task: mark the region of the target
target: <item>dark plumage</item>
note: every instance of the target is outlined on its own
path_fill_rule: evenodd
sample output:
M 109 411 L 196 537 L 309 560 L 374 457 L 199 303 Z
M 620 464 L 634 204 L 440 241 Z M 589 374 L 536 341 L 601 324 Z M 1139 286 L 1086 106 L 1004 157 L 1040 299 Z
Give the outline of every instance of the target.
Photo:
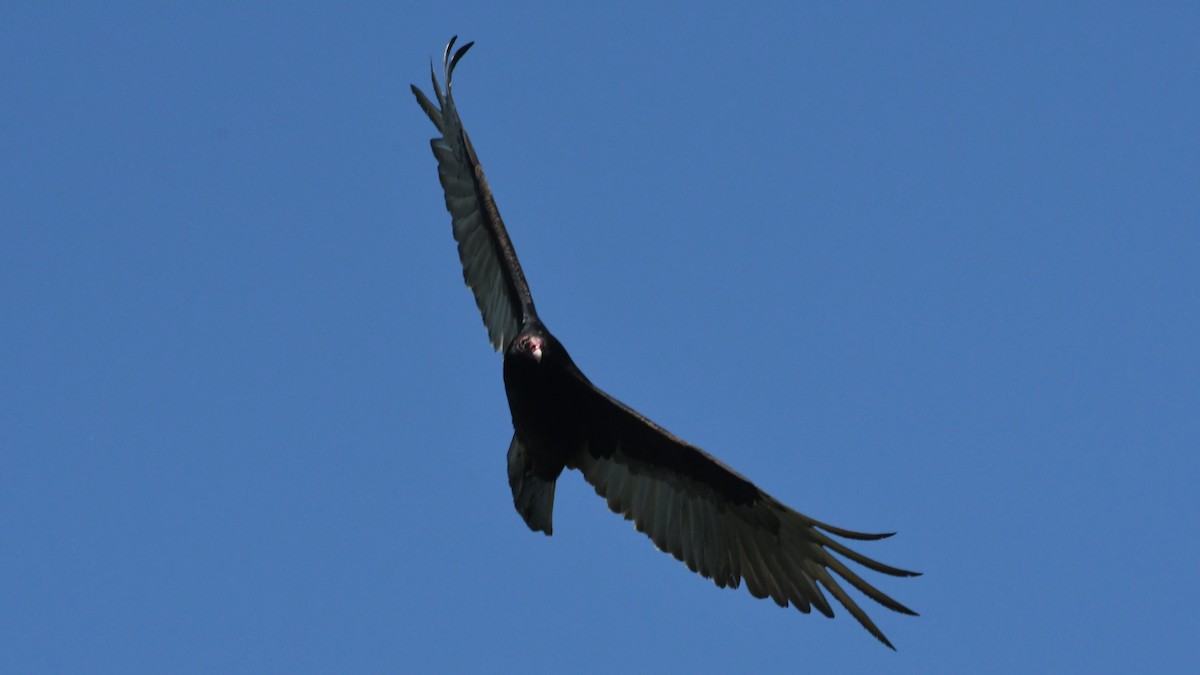
M 714 457 L 676 437 L 594 386 L 537 316 L 530 291 L 473 148 L 455 108 L 450 89 L 454 68 L 473 42 L 453 51 L 455 39 L 451 39 L 443 55 L 444 91 L 432 72 L 436 105 L 413 85 L 417 101 L 442 134 L 431 141 L 467 284 L 473 292 L 493 347 L 504 352 L 503 373 L 514 429 L 508 453 L 508 473 L 515 506 L 530 528 L 551 535 L 555 483 L 564 468 L 579 470 L 613 511 L 634 522 L 657 546 L 722 587 L 737 587 L 743 580 L 751 594 L 809 613 L 811 606 L 830 618 L 834 613 L 821 588 L 832 594 L 869 631 L 890 648 L 891 643 L 831 574 L 830 570 L 869 598 L 896 612 L 916 614 L 860 578 L 832 552 L 875 571 L 894 576 L 915 576 L 919 574 L 881 564 L 850 549 L 829 535 L 858 540 L 878 540 L 891 534 L 863 534 L 826 525 L 786 507 Z

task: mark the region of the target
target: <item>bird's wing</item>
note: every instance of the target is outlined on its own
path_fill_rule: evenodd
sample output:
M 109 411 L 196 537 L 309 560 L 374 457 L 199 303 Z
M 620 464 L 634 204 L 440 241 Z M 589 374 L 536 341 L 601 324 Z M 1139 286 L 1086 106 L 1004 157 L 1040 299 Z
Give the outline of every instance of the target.
M 890 648 L 892 644 L 832 575 L 831 571 L 869 598 L 890 609 L 910 615 L 912 611 L 863 580 L 833 553 L 873 570 L 893 576 L 915 576 L 919 573 L 893 568 L 859 554 L 828 535 L 860 540 L 878 540 L 891 534 L 865 534 L 829 526 L 786 507 L 709 454 L 681 440 L 595 387 L 579 374 L 586 401 L 596 412 L 586 445 L 568 465 L 579 470 L 614 512 L 621 514 L 652 539 L 655 545 L 722 587 L 738 587 L 743 579 L 751 595 L 760 598 L 770 597 L 780 606 L 791 604 L 806 614 L 813 606 L 829 618 L 834 614 L 820 587 L 832 594 L 868 631 Z
M 411 88 L 421 107 L 439 130 L 441 137 L 431 139 L 431 146 L 438 163 L 439 178 L 444 190 L 446 206 L 452 217 L 453 230 L 463 268 L 464 280 L 473 292 L 494 349 L 503 350 L 518 332 L 525 321 L 536 317 L 533 301 L 514 249 L 497 209 L 482 168 L 456 110 L 451 90 L 453 72 L 458 62 L 474 43 L 464 45 L 451 55 L 456 38 L 452 38 L 446 47 L 443 60 L 445 88 L 441 88 L 431 65 L 432 86 L 437 99 L 437 106 L 414 84 Z

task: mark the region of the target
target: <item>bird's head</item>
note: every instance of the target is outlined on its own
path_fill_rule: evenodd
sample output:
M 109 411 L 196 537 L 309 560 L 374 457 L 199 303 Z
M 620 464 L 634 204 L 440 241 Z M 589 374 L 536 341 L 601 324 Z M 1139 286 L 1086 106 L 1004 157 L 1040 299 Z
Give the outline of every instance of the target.
M 540 362 L 545 348 L 545 343 L 542 337 L 535 335 L 522 335 L 516 339 L 515 349 L 517 353 L 528 356 L 536 362 Z

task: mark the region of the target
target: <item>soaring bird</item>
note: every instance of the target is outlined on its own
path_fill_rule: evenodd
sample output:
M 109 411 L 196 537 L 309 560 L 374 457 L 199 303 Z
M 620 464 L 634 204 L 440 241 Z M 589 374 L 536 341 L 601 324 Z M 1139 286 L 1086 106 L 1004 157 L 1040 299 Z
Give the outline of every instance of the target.
M 528 285 L 478 159 L 457 112 L 450 88 L 455 68 L 474 42 L 453 50 L 457 38 L 450 39 L 442 58 L 444 90 L 432 65 L 431 76 L 436 105 L 414 84 L 411 91 L 441 135 L 430 140 L 467 285 L 472 291 L 494 349 L 503 351 L 503 377 L 514 430 L 507 454 L 508 477 L 516 509 L 531 530 L 551 534 L 556 482 L 564 469 L 578 470 L 613 512 L 621 514 L 656 545 L 720 587 L 737 587 L 744 581 L 751 595 L 808 613 L 813 607 L 829 618 L 835 614 L 821 587 L 834 596 L 866 630 L 888 647 L 895 648 L 831 572 L 874 601 L 898 613 L 916 614 L 866 581 L 834 554 L 882 574 L 905 577 L 919 575 L 869 559 L 830 536 L 865 541 L 882 539 L 894 533 L 868 534 L 831 526 L 790 509 L 713 456 L 675 436 L 593 385 L 538 316 Z

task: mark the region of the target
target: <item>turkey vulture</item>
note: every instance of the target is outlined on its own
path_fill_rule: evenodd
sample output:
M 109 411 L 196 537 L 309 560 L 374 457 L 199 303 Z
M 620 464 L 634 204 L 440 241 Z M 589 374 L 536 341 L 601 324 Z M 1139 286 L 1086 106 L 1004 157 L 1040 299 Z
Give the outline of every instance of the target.
M 891 643 L 830 572 L 883 606 L 903 614 L 916 614 L 865 581 L 833 553 L 883 574 L 914 577 L 919 574 L 882 564 L 849 548 L 829 535 L 856 540 L 879 540 L 892 534 L 865 534 L 828 525 L 790 509 L 709 454 L 675 436 L 594 386 L 540 319 L 516 255 L 475 152 L 455 108 L 450 87 L 454 69 L 473 42 L 453 51 L 456 38 L 450 39 L 443 56 L 444 90 L 431 66 L 436 105 L 414 85 L 413 95 L 441 134 L 431 142 L 467 285 L 473 293 L 494 349 L 503 351 L 503 376 L 514 429 L 507 455 L 508 477 L 516 508 L 530 529 L 550 535 L 556 481 L 565 468 L 579 470 L 613 511 L 627 518 L 657 546 L 720 587 L 738 587 L 743 580 L 751 594 L 808 613 L 812 606 L 829 618 L 834 612 L 820 587 L 832 594 L 871 634 L 892 649 Z

